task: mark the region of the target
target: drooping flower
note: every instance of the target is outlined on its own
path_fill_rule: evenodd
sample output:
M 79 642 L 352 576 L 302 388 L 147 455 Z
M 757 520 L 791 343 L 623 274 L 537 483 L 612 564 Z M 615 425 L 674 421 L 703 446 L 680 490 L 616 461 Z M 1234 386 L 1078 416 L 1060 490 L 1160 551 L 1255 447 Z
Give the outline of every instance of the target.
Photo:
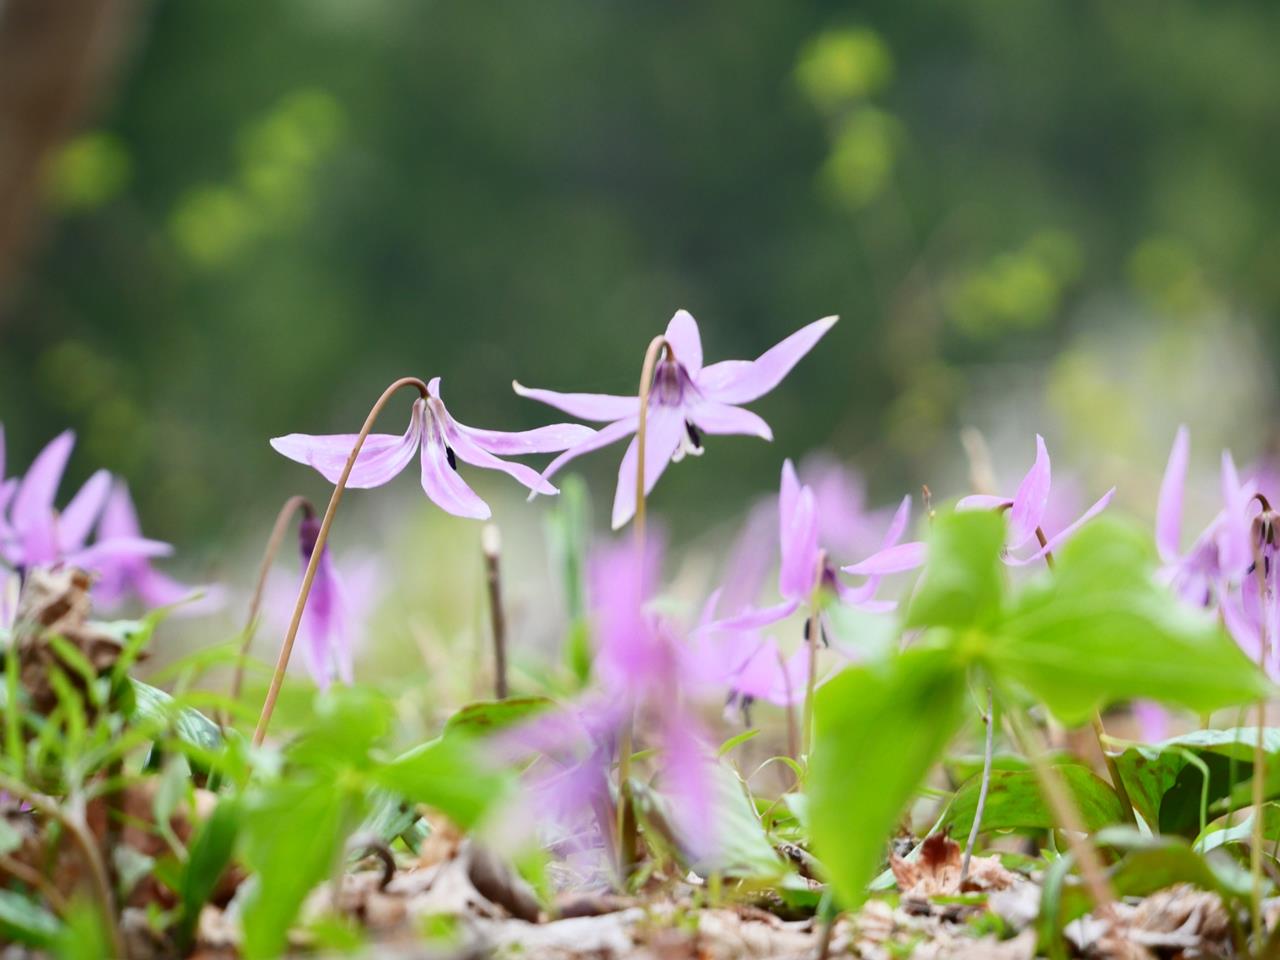
M 472 466 L 504 472 L 535 492 L 554 495 L 558 490 L 525 464 L 509 462 L 500 457 L 560 451 L 586 441 L 595 433 L 590 427 L 574 424 L 557 424 L 520 432 L 503 432 L 468 427 L 453 419 L 440 398 L 440 377 L 435 377 L 428 384 L 429 395 L 413 402 L 409 426 L 403 436 L 372 433 L 366 438 L 346 484 L 351 488 L 371 488 L 387 483 L 406 468 L 416 453 L 420 454 L 421 482 L 426 495 L 444 511 L 466 518 L 487 519 L 492 514 L 488 505 L 463 481 L 457 469 L 459 460 Z M 338 481 L 357 438 L 357 434 L 321 435 L 292 434 L 272 439 L 270 445 L 286 457 L 314 468 L 333 484 Z
M 813 488 L 800 484 L 791 460 L 786 460 L 783 465 L 778 502 L 780 565 L 778 586 L 782 600 L 777 604 L 736 614 L 713 624 L 716 629 L 743 629 L 760 628 L 790 616 L 803 606 L 833 595 L 841 603 L 870 611 L 888 611 L 894 609 L 895 603 L 875 599 L 880 575 L 871 576 L 861 585 L 853 588 L 838 577 L 836 563 L 819 544 L 819 524 Z M 910 496 L 903 499 L 889 525 L 879 556 L 895 546 L 907 547 L 907 553 L 920 554 L 919 544 L 897 545 L 909 522 Z M 855 564 L 851 569 L 854 573 L 865 573 Z
M 149 609 L 176 605 L 175 615 L 194 615 L 208 613 L 221 608 L 225 599 L 224 591 L 215 585 L 195 586 L 183 584 L 153 567 L 146 556 L 123 556 L 105 567 L 93 588 L 94 603 L 104 609 L 117 608 L 130 595 L 136 596 Z M 135 540 L 141 538 L 141 529 L 136 509 L 124 480 L 117 480 L 108 496 L 97 525 L 97 539 L 110 541 L 114 539 Z
M 723 361 L 703 367 L 703 350 L 697 323 L 686 310 L 676 312 L 664 333 L 670 350 L 656 365 L 646 418 L 644 491 L 647 496 L 669 462 L 677 462 L 688 454 L 701 455 L 704 435 L 753 435 L 771 441 L 771 429 L 759 416 L 740 407 L 772 390 L 801 358 L 805 356 L 838 319 L 831 316 L 805 326 L 752 361 Z M 541 401 L 582 419 L 608 423 L 597 434 L 564 450 L 544 471 L 543 478 L 549 477 L 576 457 L 634 435 L 638 427 L 639 397 L 602 394 L 568 393 L 528 388 L 515 381 L 512 386 L 519 395 Z M 612 516 L 613 528 L 620 528 L 634 515 L 636 504 L 637 442 L 633 437 L 620 466 Z
M 1044 542 L 1030 556 L 1020 557 L 1013 553 L 1036 538 L 1046 511 L 1051 485 L 1051 464 L 1043 438 L 1036 435 L 1037 452 L 1034 464 L 1024 477 L 1012 498 L 980 494 L 964 497 L 957 503 L 957 509 L 986 509 L 1007 510 L 1009 514 L 1008 530 L 1003 555 L 1004 563 L 1013 566 L 1022 566 L 1043 558 L 1067 540 L 1083 525 L 1107 507 L 1115 492 L 1115 487 L 1111 488 L 1080 517 Z
M 112 484 L 111 474 L 104 470 L 95 471 L 61 512 L 55 506 L 57 491 L 74 444 L 74 433 L 65 431 L 49 443 L 34 460 L 23 477 L 12 488 L 8 517 L 0 544 L 0 555 L 9 566 L 19 570 L 64 563 L 105 575 L 117 564 L 143 558 L 163 556 L 172 552 L 170 545 L 133 534 L 99 533 L 93 544 L 85 545 L 98 519 Z
M 299 633 L 305 650 L 308 669 L 319 689 L 326 689 L 334 677 L 349 685 L 353 680 L 352 635 L 345 589 L 333 565 L 331 551 L 326 543 L 319 557 L 311 590 L 299 627 Z M 299 525 L 299 543 L 303 570 L 310 563 L 322 522 L 315 515 L 304 516 Z

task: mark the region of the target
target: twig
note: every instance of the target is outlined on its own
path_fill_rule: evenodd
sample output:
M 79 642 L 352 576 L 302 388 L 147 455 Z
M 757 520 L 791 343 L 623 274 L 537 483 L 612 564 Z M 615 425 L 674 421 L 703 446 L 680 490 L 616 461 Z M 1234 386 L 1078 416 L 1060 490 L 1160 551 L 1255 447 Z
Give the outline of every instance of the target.
M 6 855 L 0 855 L 0 870 L 40 892 L 56 913 L 61 916 L 66 915 L 68 905 L 63 895 L 38 871 L 29 865 Z
M 415 377 L 403 377 L 389 385 L 371 408 L 353 446 L 326 508 L 311 556 L 308 562 L 289 627 L 286 633 L 253 739 L 253 744 L 258 747 L 264 741 L 268 726 L 277 701 L 306 604 L 327 539 L 328 534 L 347 482 L 363 444 L 381 411 L 394 393 L 404 386 L 413 385 L 424 399 L 429 395 L 425 382 Z
M 495 692 L 497 700 L 507 699 L 508 693 L 506 642 L 506 626 L 502 601 L 500 559 L 501 541 L 498 526 L 488 523 L 481 532 L 481 544 L 485 563 L 488 601 L 494 650 Z
M 230 691 L 231 703 L 238 703 L 241 693 L 246 660 L 256 631 L 267 579 L 293 515 L 300 510 L 306 518 L 314 517 L 314 508 L 310 501 L 300 496 L 292 496 L 285 501 L 277 515 L 261 560 L 253 594 L 250 601 L 240 647 L 238 651 Z M 230 722 L 227 708 L 220 711 L 220 724 L 224 729 Z
M 992 688 L 988 687 L 986 712 L 982 719 L 986 727 L 983 769 L 979 795 L 973 822 L 968 836 L 963 856 L 960 883 L 962 888 L 968 876 L 971 859 L 981 827 L 990 785 L 993 760 L 994 726 L 994 704 Z

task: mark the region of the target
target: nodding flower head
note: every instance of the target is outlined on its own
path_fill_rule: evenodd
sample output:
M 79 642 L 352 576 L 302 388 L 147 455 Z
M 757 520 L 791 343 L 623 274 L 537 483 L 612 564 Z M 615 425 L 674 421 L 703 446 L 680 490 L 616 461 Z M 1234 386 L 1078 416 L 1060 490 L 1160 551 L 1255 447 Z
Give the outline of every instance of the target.
M 453 419 L 440 397 L 440 379 L 435 377 L 427 384 L 428 395 L 414 401 L 408 427 L 403 435 L 368 434 L 347 480 L 347 487 L 368 488 L 384 485 L 406 468 L 417 452 L 420 456 L 421 483 L 428 498 L 446 512 L 467 518 L 489 519 L 491 509 L 459 476 L 459 461 L 478 468 L 501 471 L 537 493 L 554 494 L 559 491 L 530 467 L 500 457 L 559 451 L 588 440 L 596 432 L 582 425 L 557 424 L 522 432 L 504 432 L 469 427 Z M 356 435 L 315 435 L 292 434 L 272 439 L 270 444 L 284 456 L 317 469 L 329 482 L 338 482 L 356 440 Z
M 703 452 L 704 436 L 738 434 L 772 440 L 771 428 L 760 417 L 740 407 L 772 390 L 837 321 L 829 316 L 797 331 L 752 361 L 724 361 L 704 366 L 702 344 L 696 320 L 683 309 L 673 316 L 663 336 L 668 349 L 656 364 L 648 398 L 643 492 L 647 495 L 669 463 Z M 566 393 L 525 387 L 517 382 L 512 385 L 518 394 L 549 404 L 579 418 L 607 423 L 598 433 L 560 454 L 543 472 L 546 479 L 576 457 L 634 435 L 639 425 L 639 397 L 606 394 Z M 620 465 L 612 518 L 615 529 L 625 524 L 636 512 L 638 444 L 633 437 Z

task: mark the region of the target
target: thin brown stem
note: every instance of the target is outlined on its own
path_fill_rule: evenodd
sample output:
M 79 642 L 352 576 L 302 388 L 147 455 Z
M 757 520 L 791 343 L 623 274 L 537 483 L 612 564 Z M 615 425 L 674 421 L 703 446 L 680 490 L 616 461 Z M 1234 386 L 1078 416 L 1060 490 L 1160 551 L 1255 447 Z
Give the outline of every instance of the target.
M 636 442 L 637 463 L 636 468 L 636 499 L 633 525 L 638 549 L 643 554 L 645 536 L 645 473 L 647 418 L 647 411 L 655 371 L 660 355 L 665 351 L 668 360 L 674 362 L 675 358 L 673 349 L 664 336 L 658 335 L 652 339 L 646 350 L 643 362 L 638 394 L 639 403 Z
M 820 614 L 820 593 L 827 560 L 826 552 L 819 549 L 818 554 L 815 584 L 810 601 L 810 615 L 807 626 L 808 665 L 803 720 L 803 748 L 806 758 L 810 755 L 812 748 L 814 699 L 816 689 L 817 651 L 821 629 Z
M 1136 825 L 1137 821 L 1136 813 L 1116 759 L 1108 750 L 1106 741 L 1107 735 L 1100 711 L 1095 711 L 1091 721 L 1091 725 L 1099 751 L 1107 770 L 1111 784 L 1120 801 L 1130 823 Z M 1035 533 L 1041 548 L 1045 550 L 1044 558 L 1047 566 L 1051 571 L 1056 567 L 1052 551 L 1048 549 L 1048 540 L 1042 527 L 1037 526 Z
M 32 808 L 47 818 L 55 820 L 63 827 L 79 849 L 88 871 L 95 896 L 98 902 L 114 956 L 126 957 L 123 940 L 119 927 L 115 899 L 104 860 L 84 820 L 82 811 L 72 812 L 33 790 L 24 783 L 6 775 L 0 774 L 0 790 L 28 803 Z
M 342 497 L 347 482 L 362 447 L 378 416 L 394 393 L 404 386 L 414 386 L 425 399 L 428 395 L 427 385 L 416 377 L 403 377 L 389 385 L 371 408 L 359 433 L 329 500 L 305 573 L 289 626 L 283 641 L 271 682 L 253 738 L 254 746 L 260 745 L 264 741 L 269 723 L 277 701 L 306 604 L 327 539 L 328 534 Z
M 1097 852 L 1088 836 L 1086 828 L 1068 788 L 1058 771 L 1048 760 L 1031 727 L 1017 710 L 1007 709 L 1003 711 L 1012 737 L 1032 765 L 1045 799 L 1055 819 L 1061 827 L 1069 848 L 1079 866 L 1085 885 L 1094 901 L 1097 912 L 1114 925 L 1116 918 L 1113 897 Z
M 508 693 L 506 642 L 506 625 L 502 602 L 500 556 L 501 544 L 499 531 L 496 525 L 488 524 L 482 531 L 481 541 L 486 573 L 487 593 L 494 651 L 495 693 L 498 700 L 507 699 Z
M 65 916 L 67 912 L 67 903 L 65 897 L 39 871 L 27 864 L 6 855 L 0 855 L 0 871 L 31 887 L 39 892 L 58 916 Z
M 1263 830 L 1266 768 L 1265 735 L 1266 713 L 1266 699 L 1262 698 L 1257 702 L 1256 727 L 1252 776 L 1252 795 L 1253 815 L 1250 850 L 1252 934 L 1255 947 L 1260 947 L 1266 932 L 1262 911 L 1263 889 Z M 1263 612 L 1270 608 L 1265 558 L 1261 554 L 1261 538 L 1255 535 L 1252 539 L 1254 567 L 1259 593 L 1259 607 Z M 1259 616 L 1259 643 L 1258 664 L 1265 676 L 1269 641 L 1266 614 Z M 1264 509 L 1270 508 L 1265 499 L 1261 497 Z
M 314 508 L 310 501 L 303 497 L 295 495 L 285 500 L 276 517 L 260 563 L 253 593 L 250 600 L 240 647 L 237 654 L 230 690 L 230 701 L 237 704 L 241 694 L 246 661 L 257 627 L 267 579 L 290 523 L 295 513 L 302 511 L 304 517 L 314 517 Z M 224 709 L 221 713 L 221 725 L 225 728 L 230 722 L 228 710 Z
M 981 827 L 990 785 L 993 760 L 994 730 L 994 704 L 992 688 L 988 686 L 986 711 L 982 718 L 986 729 L 983 767 L 981 778 L 980 789 L 973 822 L 970 829 L 963 855 L 960 882 L 962 887 L 968 876 L 971 859 Z

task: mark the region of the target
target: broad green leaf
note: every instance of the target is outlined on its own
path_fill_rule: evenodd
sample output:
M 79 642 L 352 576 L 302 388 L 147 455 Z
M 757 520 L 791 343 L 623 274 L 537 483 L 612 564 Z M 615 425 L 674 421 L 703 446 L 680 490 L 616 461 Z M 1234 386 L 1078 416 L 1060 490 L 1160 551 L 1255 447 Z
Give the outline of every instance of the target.
M 866 887 L 885 855 L 886 843 L 920 783 L 960 727 L 965 714 L 964 676 L 951 650 L 920 647 L 882 663 L 847 669 L 819 689 L 815 707 L 815 738 L 807 783 L 808 815 L 816 854 L 824 865 L 843 905 L 850 909 L 865 899 Z
M 1240 785 L 1252 775 L 1257 727 L 1199 730 L 1155 744 L 1134 744 L 1113 755 L 1135 808 L 1147 823 L 1160 832 L 1195 836 L 1200 828 L 1200 807 L 1202 800 L 1211 805 L 1230 794 L 1233 783 Z M 1269 768 L 1280 768 L 1280 729 L 1266 728 L 1263 740 Z M 1209 785 L 1206 793 L 1203 773 L 1195 762 L 1197 758 L 1209 772 Z
M 215 723 L 199 711 L 189 707 L 179 707 L 173 697 L 164 691 L 137 680 L 131 680 L 135 701 L 133 719 L 155 722 L 158 726 L 171 724 L 179 738 L 205 750 L 215 751 L 221 748 L 223 741 L 221 730 Z
M 547 697 L 535 696 L 524 696 L 492 701 L 478 701 L 465 705 L 449 717 L 444 726 L 443 733 L 447 735 L 463 734 L 480 737 L 521 723 L 554 706 L 555 702 Z
M 56 917 L 40 904 L 24 895 L 10 889 L 0 889 L 0 943 L 21 943 L 38 948 L 47 948 L 52 946 L 62 930 L 62 925 Z
M 1271 695 L 1272 686 L 1211 615 L 1179 602 L 1152 578 L 1152 551 L 1145 535 L 1119 522 L 1102 519 L 1087 526 L 1060 551 L 1055 570 L 1024 590 L 1016 599 L 987 650 L 994 674 L 1017 681 L 1048 707 L 1065 725 L 1079 725 L 1105 704 L 1137 697 L 1176 704 L 1201 714 Z
M 1231 823 L 1233 815 L 1222 818 L 1209 826 L 1196 840 L 1193 846 L 1200 854 L 1233 844 L 1249 844 L 1252 840 L 1254 820 L 1254 809 L 1248 809 L 1237 823 Z M 1280 804 L 1268 803 L 1263 806 L 1262 834 L 1265 840 L 1275 840 L 1280 834 Z M 1268 844 L 1267 854 L 1273 852 Z
M 439 810 L 464 829 L 475 825 L 498 802 L 507 796 L 510 781 L 506 772 L 496 768 L 472 739 L 458 735 L 432 740 L 397 757 L 373 772 L 373 777 L 378 784 L 414 803 L 420 803 Z
M 394 709 L 385 694 L 367 687 L 336 685 L 315 696 L 311 719 L 302 732 L 285 750 L 289 762 L 317 768 L 364 768 L 371 763 L 370 750 L 390 733 Z
M 1037 778 L 1031 770 L 993 770 L 982 821 L 983 831 L 1015 829 L 1051 829 L 1059 826 L 1043 800 Z M 1112 787 L 1086 767 L 1079 764 L 1056 765 L 1057 771 L 1074 796 L 1076 807 L 1090 832 L 1125 821 L 1126 811 Z M 965 783 L 957 792 L 939 824 L 950 827 L 956 836 L 965 837 L 972 826 L 981 784 L 980 774 Z
M 308 892 L 332 873 L 349 830 L 358 815 L 359 794 L 323 777 L 261 783 L 246 795 L 242 829 L 244 862 L 257 874 L 243 904 L 242 917 L 244 940 L 243 951 L 247 960 L 280 956 L 285 946 L 288 932 Z
M 908 628 L 938 626 L 959 629 L 986 625 L 996 616 L 1000 608 L 1004 581 L 1001 569 L 1000 554 L 1005 534 L 1005 518 L 992 511 L 958 511 L 939 515 L 932 526 L 928 543 L 928 558 L 922 578 L 907 610 L 906 623 Z
M 178 885 L 180 900 L 175 936 L 180 949 L 184 951 L 189 947 L 196 928 L 201 910 L 212 894 L 231 860 L 241 823 L 241 806 L 234 796 L 223 796 L 208 818 L 198 826 L 188 846 L 188 857 Z

